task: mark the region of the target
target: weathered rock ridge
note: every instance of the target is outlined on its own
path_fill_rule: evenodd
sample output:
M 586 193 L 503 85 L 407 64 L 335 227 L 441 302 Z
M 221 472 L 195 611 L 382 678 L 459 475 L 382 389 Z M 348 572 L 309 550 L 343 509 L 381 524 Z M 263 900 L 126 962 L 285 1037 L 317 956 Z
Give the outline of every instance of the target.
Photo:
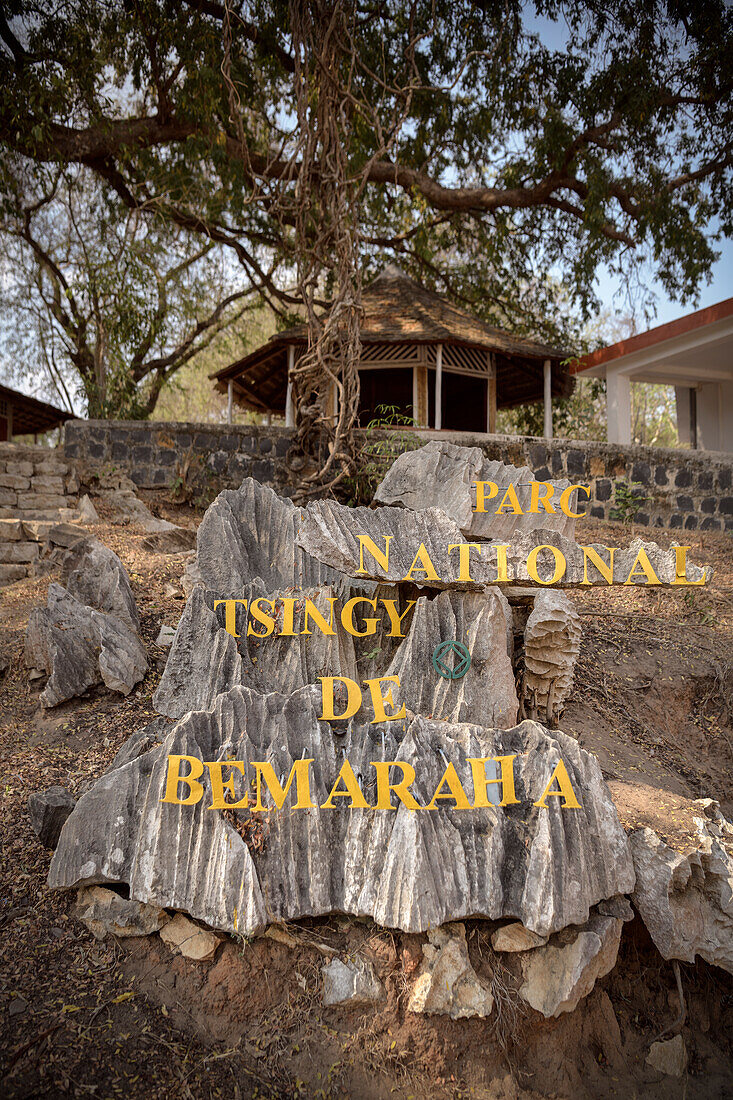
M 184 911 L 218 929 L 246 934 L 261 930 L 269 922 L 335 912 L 371 917 L 384 926 L 417 932 L 465 917 L 514 918 L 541 935 L 587 921 L 591 905 L 634 888 L 634 875 L 629 848 L 596 759 L 563 734 L 552 734 L 531 721 L 505 731 L 427 719 L 351 727 L 337 739 L 328 723 L 319 721 L 320 691 L 309 686 L 287 695 L 259 693 L 239 686 L 218 697 L 212 711 L 189 713 L 151 750 L 106 774 L 82 797 L 64 827 L 50 868 L 49 883 L 54 887 L 111 883 L 128 883 L 132 900 Z M 319 807 L 328 796 L 344 759 L 348 758 L 371 805 L 377 792 L 373 760 L 404 760 L 416 767 L 415 796 L 422 805 L 430 800 L 449 759 L 472 791 L 468 758 L 527 753 L 517 767 L 517 806 L 456 810 L 443 803 L 435 810 L 314 809 L 266 814 L 266 844 L 253 851 L 220 812 L 208 809 L 212 796 L 206 771 L 203 797 L 197 805 L 181 806 L 161 802 L 169 753 L 214 760 L 268 761 L 284 782 L 295 759 L 312 758 L 311 795 Z M 546 810 L 534 807 L 562 755 L 583 808 L 563 811 L 553 798 Z

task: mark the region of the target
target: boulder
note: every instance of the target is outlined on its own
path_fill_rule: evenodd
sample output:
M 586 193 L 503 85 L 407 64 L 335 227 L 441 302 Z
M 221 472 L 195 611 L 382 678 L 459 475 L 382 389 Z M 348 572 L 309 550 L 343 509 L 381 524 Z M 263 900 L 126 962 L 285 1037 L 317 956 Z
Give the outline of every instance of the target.
M 78 601 L 92 608 L 112 615 L 127 625 L 132 631 L 138 632 L 140 624 L 136 603 L 124 565 L 115 553 L 94 537 L 88 536 L 73 543 L 63 560 L 62 577 L 67 590 Z
M 573 540 L 576 520 L 564 514 L 557 503 L 553 514 L 542 508 L 540 514 L 529 513 L 534 475 L 529 467 L 519 468 L 486 458 L 478 447 L 462 447 L 446 441 L 433 440 L 418 449 L 404 452 L 396 458 L 374 495 L 374 504 L 399 505 L 414 512 L 437 508 L 456 523 L 466 539 L 508 541 L 521 531 L 529 532 L 541 528 L 555 531 Z M 498 486 L 498 494 L 485 502 L 486 512 L 475 512 L 477 481 L 492 482 Z M 494 514 L 510 485 L 514 487 L 523 515 L 504 510 L 500 515 Z M 550 482 L 555 503 L 571 482 L 563 479 Z M 569 511 L 585 511 L 577 506 L 577 489 L 570 497 Z
M 30 613 L 25 642 L 25 661 L 30 670 L 43 670 L 49 679 L 40 697 L 43 707 L 51 707 L 83 693 L 89 688 L 102 682 L 110 689 L 126 695 L 143 677 L 147 668 L 145 652 L 137 635 L 127 624 L 112 615 L 101 613 L 78 601 L 60 585 L 53 583 L 49 587 L 47 608 L 34 608 Z
M 121 488 L 106 494 L 106 498 L 115 515 L 117 522 L 121 520 L 134 524 L 146 532 L 150 533 L 169 532 L 178 530 L 175 524 L 154 516 L 141 499 L 131 489 Z
M 465 541 L 457 524 L 436 507 L 414 513 L 398 507 L 351 508 L 329 500 L 313 501 L 301 512 L 296 541 L 305 553 L 350 577 L 362 576 L 395 584 L 408 578 L 420 586 L 436 589 L 480 589 L 497 583 L 498 553 L 495 545 L 480 543 L 470 553 L 469 580 L 460 580 L 458 554 L 454 547 Z M 556 570 L 555 548 L 565 557 L 564 571 L 556 583 L 562 587 L 608 585 L 600 570 L 591 563 L 585 566 L 583 548 L 552 529 L 544 528 L 515 534 L 506 544 L 506 583 L 542 587 L 527 571 L 527 558 L 537 548 L 537 575 L 548 582 Z M 612 576 L 614 583 L 627 583 L 641 550 L 645 552 L 661 586 L 672 586 L 676 579 L 676 558 L 674 547 L 664 551 L 657 544 L 634 539 L 628 549 L 616 549 L 613 557 Z M 366 548 L 361 555 L 359 535 L 368 535 L 382 554 L 390 547 L 387 568 Z M 711 581 L 712 569 L 686 562 L 686 579 Z M 648 585 L 648 576 L 638 567 L 629 583 Z M 610 559 L 608 549 L 595 543 L 590 548 L 607 564 Z M 421 545 L 427 553 L 429 562 L 415 560 Z M 435 573 L 428 571 L 431 562 Z
M 417 717 L 410 721 L 352 724 L 336 739 L 329 723 L 320 720 L 321 690 L 310 685 L 285 696 L 238 686 L 217 697 L 211 710 L 190 712 L 166 733 L 162 743 L 103 776 L 80 800 L 65 827 L 50 868 L 49 885 L 63 887 L 110 882 L 128 884 L 132 899 L 184 911 L 214 928 L 244 935 L 260 932 L 267 924 L 338 912 L 369 917 L 384 926 L 415 933 L 464 918 L 517 919 L 541 936 L 587 920 L 592 905 L 633 888 L 634 878 L 628 844 L 596 758 L 567 736 L 527 721 L 508 731 Z M 207 808 L 213 802 L 208 768 L 202 776 L 203 796 L 195 806 L 162 803 L 169 754 L 270 763 L 283 784 L 296 760 L 309 759 L 312 810 L 267 813 L 265 845 L 247 844 L 253 819 L 246 808 L 223 814 Z M 400 805 L 394 810 L 322 809 L 346 758 L 362 784 L 368 806 L 375 803 L 376 777 L 371 761 L 405 760 L 418 774 L 412 789 L 420 806 L 430 802 L 450 760 L 466 791 L 473 794 L 470 758 L 516 755 L 517 805 L 458 810 L 450 798 L 429 812 Z M 543 809 L 534 808 L 562 757 L 582 808 L 562 809 L 555 797 Z M 251 786 L 254 768 L 245 762 L 245 776 L 233 776 L 239 799 Z
M 214 604 L 220 597 L 197 586 L 189 599 L 178 627 L 163 675 L 154 696 L 154 706 L 161 713 L 178 719 L 191 710 L 209 709 L 219 694 L 238 684 L 251 687 L 266 694 L 276 684 L 285 695 L 316 680 L 321 675 L 338 675 L 358 679 L 353 637 L 344 630 L 338 615 L 333 616 L 335 636 L 329 636 L 316 629 L 310 635 L 258 638 L 241 627 L 241 637 L 237 640 L 225 630 L 225 608 L 221 604 L 215 611 Z M 309 597 L 328 622 L 334 590 L 326 587 L 297 591 L 298 603 L 295 609 L 295 629 L 300 630 L 305 599 Z M 258 598 L 272 601 L 272 614 L 282 622 L 283 605 L 278 593 L 266 594 L 262 582 L 256 579 L 250 586 L 231 595 L 249 601 Z
M 548 723 L 556 722 L 564 708 L 564 703 L 572 688 L 575 665 L 579 654 L 581 633 L 580 619 L 570 599 L 562 591 L 544 591 L 536 596 L 524 631 L 525 653 L 524 703 L 528 713 Z
M 197 534 L 197 563 L 204 587 L 222 594 L 236 592 L 248 586 L 257 578 L 261 579 L 267 592 L 282 591 L 290 587 L 312 588 L 325 583 L 343 587 L 344 579 L 337 571 L 306 553 L 296 544 L 295 531 L 300 511 L 292 502 L 277 495 L 274 491 L 251 478 L 246 478 L 238 490 L 224 490 L 207 510 Z
M 471 1017 L 486 1017 L 492 1012 L 494 1000 L 490 988 L 478 977 L 469 960 L 465 930 L 463 924 L 450 924 L 428 932 L 428 943 L 423 946 L 423 961 L 413 987 L 407 1007 L 408 1012 L 438 1015 L 447 1015 L 452 1019 Z
M 669 1076 L 680 1077 L 686 1073 L 688 1060 L 685 1042 L 682 1035 L 678 1034 L 674 1038 L 664 1041 L 653 1042 L 646 1058 L 646 1063 L 656 1070 Z
M 357 957 L 344 960 L 335 958 L 322 966 L 323 994 L 323 1005 L 362 1004 L 383 1002 L 385 995 L 384 987 L 377 977 L 369 960 Z
M 516 725 L 518 706 L 512 662 L 507 646 L 507 633 L 512 621 L 510 605 L 497 587 L 480 592 L 441 592 L 433 601 L 423 597 L 418 599 L 408 633 L 400 645 L 384 675 L 396 675 L 400 682 L 400 698 L 412 712 L 456 722 L 470 721 L 489 727 L 507 728 Z M 454 640 L 462 642 L 470 650 L 471 664 L 464 676 L 453 680 L 436 673 L 432 666 L 432 656 L 437 644 Z M 446 659 L 449 669 L 454 658 L 448 655 Z
M 512 953 L 522 952 L 543 946 L 548 942 L 548 936 L 540 936 L 526 928 L 518 921 L 501 928 L 491 936 L 491 945 L 494 951 Z
M 160 932 L 161 938 L 169 947 L 174 954 L 181 954 L 185 957 L 193 960 L 207 962 L 213 960 L 221 940 L 212 932 L 201 927 L 182 913 L 176 913 L 172 919 L 163 925 Z
M 616 963 L 623 921 L 618 918 L 593 914 L 583 929 L 567 930 L 548 944 L 522 955 L 521 963 L 523 982 L 519 990 L 520 997 L 545 1017 L 555 1017 L 574 1010 L 581 999 L 591 992 L 597 980 L 609 972 Z
M 45 848 L 56 849 L 62 828 L 74 808 L 76 801 L 69 791 L 62 786 L 53 786 L 42 792 L 32 792 L 29 796 L 27 805 L 32 828 Z
M 88 494 L 84 494 L 80 499 L 76 511 L 78 518 L 78 522 L 85 525 L 96 525 L 102 522 L 95 507 Z
M 98 886 L 82 887 L 78 892 L 74 910 L 75 916 L 92 932 L 96 939 L 101 940 L 108 934 L 123 938 L 149 935 L 161 929 L 171 919 L 164 910 L 156 906 L 144 904 L 124 897 L 110 889 Z
M 636 885 L 632 899 L 657 948 L 664 958 L 693 962 L 696 956 L 733 974 L 733 826 L 723 816 L 717 802 L 711 799 L 701 799 L 696 801 L 701 816 L 694 818 L 696 831 L 695 846 L 684 854 L 671 848 L 649 827 L 631 832 L 630 841 L 636 874 Z

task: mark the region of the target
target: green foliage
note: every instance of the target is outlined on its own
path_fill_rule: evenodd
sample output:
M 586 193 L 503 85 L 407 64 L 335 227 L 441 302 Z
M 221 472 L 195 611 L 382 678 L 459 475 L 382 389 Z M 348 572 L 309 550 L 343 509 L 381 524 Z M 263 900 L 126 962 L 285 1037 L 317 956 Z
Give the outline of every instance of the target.
M 405 451 L 419 449 L 424 443 L 417 435 L 403 429 L 415 427 L 416 423 L 413 417 L 405 415 L 397 406 L 379 405 L 375 410 L 377 416 L 369 422 L 363 432 L 363 439 L 359 445 L 356 462 L 357 473 L 352 477 L 344 479 L 344 493 L 347 504 L 362 505 L 371 503 L 375 491 L 396 458 Z
M 464 0 L 366 5 L 356 0 L 350 29 L 347 152 L 355 177 L 365 171 L 358 235 L 366 277 L 394 257 L 406 271 L 498 325 L 577 351 L 578 322 L 598 308 L 593 279 L 601 264 L 634 286 L 651 257 L 655 275 L 670 296 L 686 302 L 710 275 L 717 234 L 733 234 L 731 64 L 733 12 L 722 0 L 679 6 L 656 0 L 616 0 L 600 5 L 571 0 L 480 5 Z M 0 39 L 9 60 L 0 92 L 0 217 L 18 216 L 13 179 L 20 161 L 39 189 L 60 163 L 98 179 L 107 201 L 227 248 L 241 268 L 242 279 L 282 313 L 295 305 L 292 292 L 295 165 L 306 136 L 300 129 L 294 95 L 291 7 L 280 0 L 236 0 L 230 5 L 194 2 L 71 0 L 61 6 L 14 0 Z M 142 287 L 152 269 L 147 260 L 131 277 Z M 134 314 L 125 338 L 134 343 L 142 331 Z M 224 29 L 225 10 L 230 10 L 231 43 Z
M 625 523 L 633 523 L 645 502 L 650 499 L 644 492 L 644 486 L 639 482 L 627 482 L 623 480 L 616 480 L 614 484 L 614 505 L 609 512 L 610 519 L 621 521 Z

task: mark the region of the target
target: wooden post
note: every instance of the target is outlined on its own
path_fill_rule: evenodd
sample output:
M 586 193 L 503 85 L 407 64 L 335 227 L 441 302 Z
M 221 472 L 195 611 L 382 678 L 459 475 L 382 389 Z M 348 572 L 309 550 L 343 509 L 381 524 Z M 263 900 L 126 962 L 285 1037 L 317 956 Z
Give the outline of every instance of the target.
M 551 361 L 547 359 L 544 363 L 544 437 L 552 440 L 553 436 L 552 407 L 551 384 Z
M 434 427 L 439 431 L 442 427 L 442 364 L 443 344 L 437 345 L 436 358 L 435 385 L 435 418 Z
M 426 345 L 420 345 L 419 352 L 420 360 L 417 366 L 417 405 L 416 420 L 419 427 L 428 427 L 428 381 L 427 352 Z
M 490 352 L 487 355 L 488 369 L 487 392 L 487 433 L 492 434 L 496 432 L 497 396 L 496 379 L 496 366 L 494 353 Z
M 233 401 L 233 384 L 232 380 L 229 380 L 227 390 L 227 424 L 232 425 Z
M 294 354 L 295 350 L 294 345 L 288 345 L 288 374 L 286 398 L 285 426 L 291 428 L 295 426 L 295 413 L 293 401 L 292 386 L 292 373 L 294 365 Z

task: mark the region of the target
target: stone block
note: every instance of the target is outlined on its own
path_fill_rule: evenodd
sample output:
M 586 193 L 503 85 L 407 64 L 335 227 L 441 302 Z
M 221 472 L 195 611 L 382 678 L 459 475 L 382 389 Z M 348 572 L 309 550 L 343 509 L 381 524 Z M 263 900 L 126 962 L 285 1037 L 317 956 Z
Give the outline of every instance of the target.
M 721 521 L 713 517 L 709 516 L 702 520 L 700 526 L 700 530 L 707 531 L 719 531 L 722 529 L 722 525 Z
M 22 525 L 23 532 L 26 539 L 42 542 L 46 540 L 54 525 L 52 521 L 23 520 Z
M 31 563 L 38 559 L 40 551 L 39 543 L 30 541 L 18 541 L 16 542 L 8 542 L 0 544 L 0 563 Z
M 699 474 L 698 481 L 698 488 L 702 491 L 708 491 L 713 489 L 713 471 L 703 471 Z
M 658 465 L 655 467 L 654 478 L 655 484 L 659 486 L 665 486 L 668 484 L 669 480 L 668 472 L 666 467 L 662 465 Z
M 34 463 L 34 473 L 37 475 L 48 475 L 62 477 L 69 472 L 67 464 L 59 459 L 54 457 L 50 457 Z
M 91 440 L 88 442 L 87 452 L 90 458 L 98 460 L 102 460 L 105 458 L 107 451 L 107 447 L 104 443 Z
M 75 807 L 75 799 L 67 789 L 61 786 L 53 786 L 42 792 L 34 792 L 30 794 L 27 806 L 32 828 L 45 848 L 56 849 L 63 826 Z
M 252 477 L 259 482 L 264 483 L 271 481 L 274 475 L 274 466 L 272 460 L 268 459 L 254 461 L 252 468 Z
M 650 518 L 648 514 L 640 512 L 636 516 L 634 522 L 642 526 L 648 526 Z
M 733 514 L 733 497 L 722 497 L 719 502 L 719 512 L 724 515 L 729 515 Z
M 57 495 L 49 493 L 30 493 L 19 496 L 18 501 L 19 510 L 27 510 L 31 509 L 40 510 L 56 509 L 65 507 L 67 503 L 67 498 L 62 494 Z
M 32 491 L 35 492 L 54 493 L 63 494 L 65 490 L 63 477 L 59 475 L 42 474 L 33 476 L 31 481 Z
M 171 467 L 175 464 L 178 457 L 175 450 L 171 448 L 166 449 L 162 449 L 158 452 L 157 459 L 158 465 L 164 467 Z
M 30 478 L 34 472 L 33 463 L 29 461 L 14 461 L 10 460 L 5 463 L 5 473 L 27 478 Z
M 7 542 L 14 542 L 23 538 L 23 529 L 20 520 L 16 519 L 0 519 L 0 543 Z
M 152 447 L 149 445 L 135 445 L 132 449 L 132 459 L 135 464 L 148 465 L 152 462 Z
M 563 453 L 559 450 L 555 450 L 552 455 L 552 470 L 553 476 L 562 476 L 564 473 Z
M 156 487 L 171 485 L 173 478 L 173 471 L 169 468 L 157 468 L 153 470 L 152 477 L 152 484 Z
M 19 564 L 0 564 L 0 585 L 8 584 L 18 580 L 23 579 L 28 575 L 28 566 Z
M 702 500 L 700 507 L 701 511 L 709 515 L 715 513 L 717 502 L 715 498 L 706 498 Z
M 718 489 L 729 489 L 731 486 L 731 468 L 723 468 L 718 471 Z
M 4 488 L 0 488 L 0 506 L 7 506 L 11 507 L 17 505 L 17 492 Z
M 612 483 L 610 479 L 606 478 L 599 478 L 595 483 L 595 501 L 608 501 L 611 499 L 612 491 Z
M 543 466 L 536 470 L 534 474 L 535 480 L 545 482 L 551 480 L 552 476 L 550 471 L 547 466 Z
M 692 498 L 688 496 L 678 496 L 676 499 L 678 508 L 684 512 L 691 512 L 694 506 Z
M 69 440 L 64 443 L 64 453 L 69 458 L 78 458 L 80 455 L 80 448 L 79 443 L 75 440 Z
M 220 942 L 219 938 L 212 932 L 202 928 L 179 911 L 169 923 L 165 924 L 160 933 L 161 937 L 173 953 L 179 953 L 188 958 L 200 961 L 209 961 L 213 960 Z
M 688 515 L 685 520 L 684 525 L 685 529 L 692 530 L 696 529 L 698 525 L 698 521 L 696 516 L 692 515 Z
M 590 511 L 591 518 L 599 519 L 601 520 L 605 519 L 605 510 L 603 506 L 599 505 L 592 505 Z
M 595 477 L 605 474 L 605 460 L 599 455 L 592 455 L 589 458 L 588 467 L 590 476 Z
M 585 478 L 587 470 L 585 452 L 577 449 L 567 451 L 566 464 L 567 476 L 572 480 Z
M 684 518 L 680 513 L 675 513 L 671 515 L 669 522 L 670 529 L 678 529 L 683 527 Z
M 692 485 L 692 471 L 683 467 L 682 469 L 678 470 L 675 479 L 675 486 L 678 488 L 684 488 Z
M 25 491 L 29 489 L 31 484 L 30 479 L 17 475 L 4 473 L 6 474 L 0 474 L 0 487 L 17 491 Z
M 275 451 L 276 457 L 283 458 L 291 445 L 292 440 L 289 436 L 279 436 L 276 442 Z
M 262 454 L 269 454 L 272 450 L 273 445 L 271 439 L 265 436 L 261 436 L 259 440 L 259 452 Z

